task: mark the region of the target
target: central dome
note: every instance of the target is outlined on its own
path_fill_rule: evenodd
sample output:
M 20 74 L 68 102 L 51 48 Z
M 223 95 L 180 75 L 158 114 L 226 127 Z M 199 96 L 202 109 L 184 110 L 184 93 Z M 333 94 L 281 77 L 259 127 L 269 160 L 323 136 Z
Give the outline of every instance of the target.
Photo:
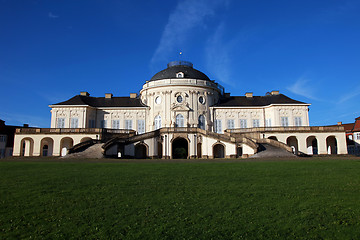
M 177 75 L 179 73 L 183 73 L 183 77 L 181 78 L 197 79 L 202 80 L 210 80 L 205 74 L 193 68 L 193 64 L 189 62 L 185 61 L 173 61 L 169 63 L 167 68 L 157 73 L 152 77 L 150 81 L 165 79 L 178 78 Z

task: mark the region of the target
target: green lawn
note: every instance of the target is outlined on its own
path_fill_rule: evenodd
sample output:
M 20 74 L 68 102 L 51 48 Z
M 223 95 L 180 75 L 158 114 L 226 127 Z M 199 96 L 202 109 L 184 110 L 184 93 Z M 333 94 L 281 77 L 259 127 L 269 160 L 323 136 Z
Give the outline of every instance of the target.
M 242 161 L 206 162 L 155 162 L 109 162 L 105 163 L 89 162 L 0 162 L 0 239 L 176 239 L 360 239 L 360 159 L 344 160 L 319 159 L 309 160 L 300 161 L 268 161 L 246 162 Z

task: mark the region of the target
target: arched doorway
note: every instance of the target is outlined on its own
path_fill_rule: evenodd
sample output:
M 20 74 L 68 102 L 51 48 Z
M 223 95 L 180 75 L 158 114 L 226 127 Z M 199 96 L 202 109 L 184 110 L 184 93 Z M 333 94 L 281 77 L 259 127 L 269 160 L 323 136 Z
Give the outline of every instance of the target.
M 146 144 L 140 143 L 135 146 L 135 158 L 139 159 L 143 159 L 147 158 L 147 146 L 145 145 Z
M 61 152 L 61 156 L 63 156 L 67 155 L 68 149 L 71 149 L 69 148 L 73 147 L 73 139 L 72 139 L 68 137 L 64 137 L 66 138 L 61 139 L 60 146 Z
M 172 158 L 175 159 L 187 159 L 188 157 L 188 142 L 186 139 L 182 138 L 179 137 L 179 138 L 174 139 L 172 143 Z
M 225 158 L 225 149 L 223 145 L 221 144 L 215 144 L 213 147 L 213 157 L 216 158 Z
M 32 138 L 26 138 L 21 141 L 21 151 L 20 155 L 23 156 L 32 156 L 33 154 L 33 150 L 34 142 Z
M 163 156 L 162 152 L 163 144 L 160 142 L 158 142 L 158 158 L 162 158 L 162 154 Z
M 327 137 L 326 141 L 327 149 L 327 153 L 330 154 L 337 154 L 337 141 L 335 137 L 336 136 L 331 136 Z
M 238 146 L 236 150 L 237 150 L 236 154 L 237 153 L 236 155 L 238 159 L 239 158 L 242 157 L 243 153 L 243 148 L 240 146 Z
M 43 138 L 41 141 L 41 156 L 52 156 L 53 154 L 53 139 L 48 137 L 47 138 Z
M 315 136 L 309 136 L 306 141 L 307 145 L 307 154 L 312 155 L 317 155 L 318 153 L 318 145 L 317 140 Z
M 290 136 L 289 138 L 288 136 L 286 143 L 287 141 L 287 145 L 291 147 L 293 151 L 294 154 L 298 154 L 298 141 L 296 137 L 294 136 Z

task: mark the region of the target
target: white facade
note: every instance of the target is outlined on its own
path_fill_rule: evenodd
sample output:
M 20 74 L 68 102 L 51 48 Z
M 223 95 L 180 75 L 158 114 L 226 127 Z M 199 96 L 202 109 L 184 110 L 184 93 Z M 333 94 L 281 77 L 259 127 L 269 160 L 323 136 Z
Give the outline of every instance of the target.
M 281 94 L 277 91 L 273 91 L 264 96 L 253 96 L 251 92 L 241 97 L 232 97 L 218 84 L 211 80 L 204 74 L 192 68 L 192 64 L 185 62 L 173 62 L 164 70 L 158 73 L 150 80 L 145 83 L 138 94 L 131 94 L 129 98 L 114 97 L 110 94 L 106 94 L 104 98 L 95 98 L 84 92 L 65 102 L 51 105 L 51 129 L 35 129 L 24 131 L 19 130 L 15 137 L 14 156 L 58 156 L 65 155 L 73 146 L 91 139 L 104 143 L 103 150 L 106 155 L 129 157 L 153 157 L 170 158 L 183 157 L 188 158 L 243 157 L 255 154 L 258 150 L 259 139 L 263 138 L 274 137 L 279 141 L 293 147 L 295 153 L 316 154 L 346 154 L 345 132 L 340 128 L 333 129 L 329 132 L 323 128 L 320 135 L 316 133 L 319 148 L 317 152 L 310 149 L 306 142 L 310 136 L 314 135 L 309 127 L 308 104 L 291 99 Z M 302 127 L 308 127 L 308 131 L 301 131 Z M 289 132 L 288 128 L 295 129 Z

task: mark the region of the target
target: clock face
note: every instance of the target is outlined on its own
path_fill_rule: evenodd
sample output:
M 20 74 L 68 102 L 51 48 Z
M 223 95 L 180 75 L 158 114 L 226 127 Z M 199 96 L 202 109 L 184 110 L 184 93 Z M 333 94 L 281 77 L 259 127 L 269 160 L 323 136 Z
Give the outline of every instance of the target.
M 158 95 L 155 99 L 155 103 L 158 104 L 162 103 L 161 102 L 161 97 L 159 96 Z
M 184 100 L 183 99 L 181 95 L 180 95 L 178 96 L 177 97 L 177 102 L 180 103 Z

